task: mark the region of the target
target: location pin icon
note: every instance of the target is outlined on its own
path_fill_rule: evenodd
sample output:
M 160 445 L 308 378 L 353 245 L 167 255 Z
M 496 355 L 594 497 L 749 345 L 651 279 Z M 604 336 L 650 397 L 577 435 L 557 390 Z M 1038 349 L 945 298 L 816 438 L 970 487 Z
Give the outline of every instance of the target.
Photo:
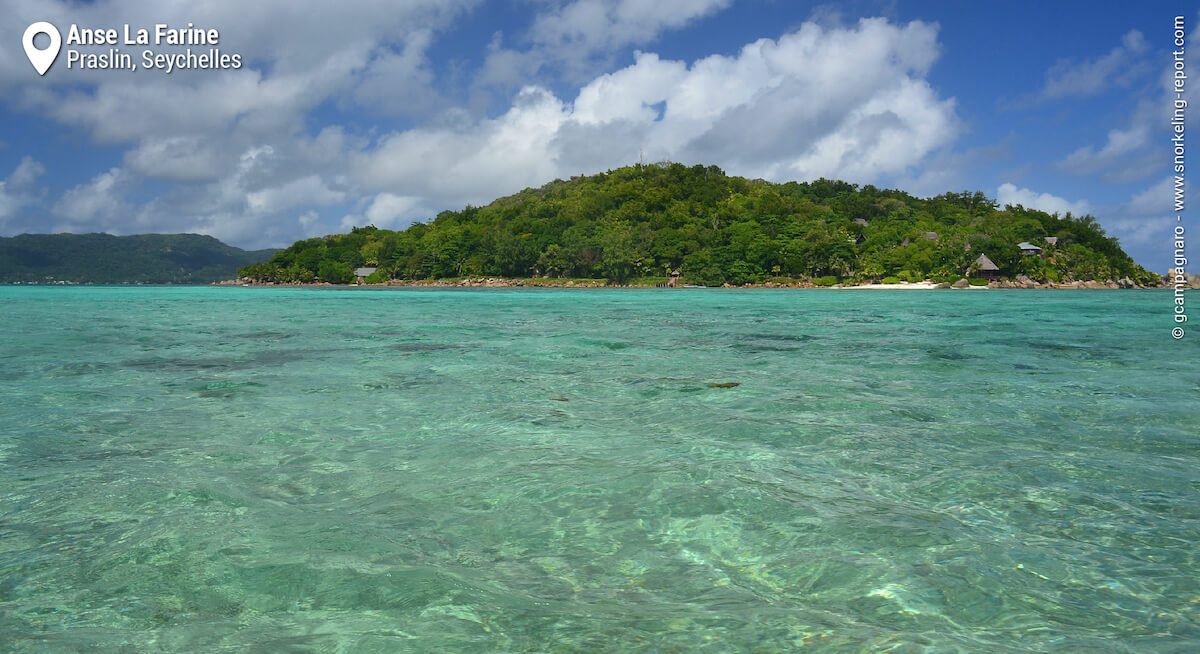
M 31 24 L 26 30 L 23 37 L 24 49 L 30 61 L 39 75 L 44 75 L 56 59 L 61 47 L 61 35 L 55 26 L 48 22 L 42 21 Z M 34 44 L 35 37 L 43 32 L 50 37 L 50 45 L 45 49 L 38 49 Z

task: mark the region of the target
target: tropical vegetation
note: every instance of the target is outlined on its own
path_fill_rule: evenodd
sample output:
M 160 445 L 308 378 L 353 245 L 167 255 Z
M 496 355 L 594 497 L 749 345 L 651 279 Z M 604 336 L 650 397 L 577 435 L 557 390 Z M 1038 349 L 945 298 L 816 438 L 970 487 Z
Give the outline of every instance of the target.
M 558 180 L 499 199 L 486 206 L 445 212 L 400 231 L 358 226 L 349 233 L 300 240 L 265 261 L 241 268 L 239 276 L 267 282 L 350 282 L 357 267 L 377 267 L 373 281 L 460 278 L 477 276 L 602 278 L 618 284 L 679 274 L 682 282 L 709 285 L 803 280 L 825 286 L 840 282 L 954 280 L 967 274 L 982 253 L 997 265 L 1004 279 L 1024 275 L 1035 281 L 1130 279 L 1148 285 L 1160 278 L 1136 264 L 1091 216 L 1054 215 L 1020 206 L 1003 206 L 979 192 L 947 193 L 922 200 L 905 192 L 824 179 L 805 183 L 773 183 L 727 175 L 718 167 L 664 163 L 630 166 L 595 175 Z M 1017 244 L 1028 241 L 1045 249 L 1040 256 L 1023 254 Z
M 170 284 L 204 284 L 233 278 L 240 267 L 271 257 L 276 250 L 247 251 L 225 244 L 210 236 L 191 234 L 148 234 L 128 236 L 115 236 L 108 234 L 63 234 L 26 234 L 0 239 L 0 283 L 50 283 L 63 282 L 109 284 L 133 283 Z

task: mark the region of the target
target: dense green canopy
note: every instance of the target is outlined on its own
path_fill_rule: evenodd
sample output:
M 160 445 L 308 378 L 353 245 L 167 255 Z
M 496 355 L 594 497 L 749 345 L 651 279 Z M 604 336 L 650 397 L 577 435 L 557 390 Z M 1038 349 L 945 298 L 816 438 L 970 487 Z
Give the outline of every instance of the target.
M 1114 239 L 1106 236 L 1093 217 L 1058 216 L 1017 206 L 1000 207 L 980 192 L 950 193 L 922 200 L 904 192 L 827 180 L 779 184 L 728 176 L 720 168 L 667 163 L 631 166 L 567 181 L 557 180 L 483 206 L 447 212 L 398 232 L 362 226 L 349 233 L 299 241 L 267 261 L 240 269 L 241 276 L 266 281 L 352 281 L 355 266 L 378 266 L 374 281 L 479 276 L 604 278 L 616 283 L 659 278 L 679 270 L 684 282 L 712 285 L 805 279 L 884 280 L 888 278 L 948 280 L 961 278 L 982 253 L 997 264 L 1003 278 L 1024 274 L 1037 281 L 1131 278 L 1141 283 L 1156 283 L 1159 277 L 1135 264 Z M 1025 240 L 1045 247 L 1042 256 L 1024 256 L 1016 245 Z
M 24 234 L 9 238 L 0 238 L 0 282 L 43 283 L 62 281 L 85 283 L 208 283 L 233 278 L 239 267 L 271 256 L 276 250 L 246 251 L 223 243 L 210 236 L 191 234 L 148 234 L 128 236 L 115 236 L 107 234 Z

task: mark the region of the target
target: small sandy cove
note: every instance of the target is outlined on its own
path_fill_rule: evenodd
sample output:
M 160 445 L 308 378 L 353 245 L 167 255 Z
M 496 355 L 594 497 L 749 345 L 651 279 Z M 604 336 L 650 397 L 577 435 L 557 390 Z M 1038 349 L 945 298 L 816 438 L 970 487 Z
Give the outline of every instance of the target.
M 840 288 L 851 289 L 877 289 L 900 290 L 917 290 L 934 289 L 939 288 L 939 285 L 932 282 L 924 281 L 923 282 L 911 283 L 883 284 L 866 284 L 854 286 L 843 286 Z

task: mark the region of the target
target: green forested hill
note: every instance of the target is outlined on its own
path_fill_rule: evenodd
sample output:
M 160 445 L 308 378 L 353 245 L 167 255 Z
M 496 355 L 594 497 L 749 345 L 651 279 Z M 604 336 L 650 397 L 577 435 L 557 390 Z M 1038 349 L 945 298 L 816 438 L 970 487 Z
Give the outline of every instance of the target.
M 193 234 L 150 234 L 120 237 L 107 234 L 64 234 L 25 234 L 0 240 L 0 283 L 67 281 L 85 283 L 207 283 L 235 277 L 238 267 L 270 257 L 276 250 L 247 251 L 227 245 L 212 237 Z
M 239 275 L 265 281 L 349 281 L 356 266 L 378 266 L 377 278 L 424 279 L 487 275 L 513 277 L 559 276 L 604 278 L 620 283 L 639 278 L 661 278 L 671 271 L 681 271 L 683 281 L 710 285 L 805 279 L 865 281 L 891 278 L 949 280 L 961 278 L 982 253 L 999 267 L 1002 278 L 1024 274 L 1037 281 L 1131 279 L 1144 284 L 1157 283 L 1159 277 L 1135 264 L 1114 239 L 1106 236 L 1093 217 L 1055 216 L 1021 207 L 1001 207 L 981 193 L 950 193 L 922 200 L 904 192 L 826 180 L 779 184 L 728 176 L 718 168 L 673 164 L 635 165 L 567 181 L 558 180 L 482 206 L 447 212 L 398 233 L 366 226 L 345 234 L 299 241 L 263 263 L 241 269 Z M 1025 240 L 1044 248 L 1043 256 L 1023 256 L 1017 245 Z

